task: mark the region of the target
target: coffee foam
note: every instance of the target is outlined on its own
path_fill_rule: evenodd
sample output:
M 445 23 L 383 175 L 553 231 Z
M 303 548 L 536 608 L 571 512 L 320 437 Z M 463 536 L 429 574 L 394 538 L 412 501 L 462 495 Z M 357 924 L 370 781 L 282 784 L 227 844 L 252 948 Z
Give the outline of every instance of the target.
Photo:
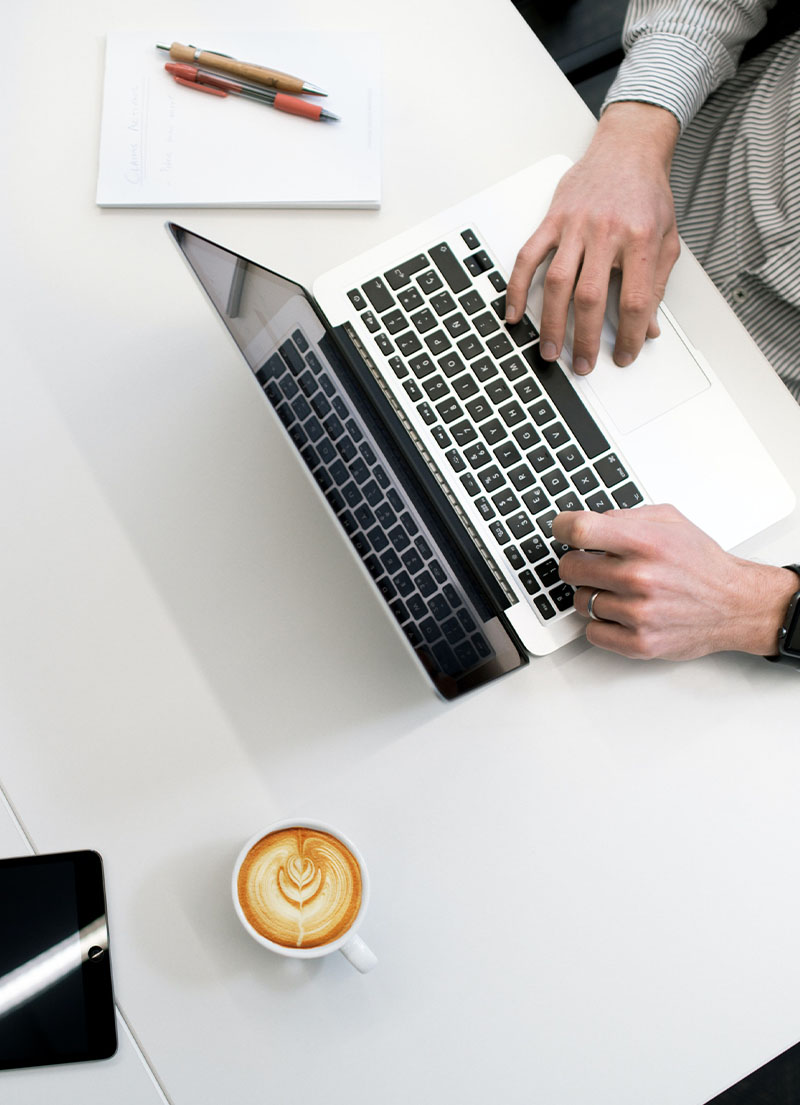
M 275 831 L 262 838 L 250 849 L 241 865 L 237 880 L 238 898 L 247 921 L 259 934 L 274 942 L 291 948 L 312 948 L 333 942 L 346 933 L 355 920 L 361 904 L 362 884 L 359 862 L 339 839 L 323 831 L 300 826 Z

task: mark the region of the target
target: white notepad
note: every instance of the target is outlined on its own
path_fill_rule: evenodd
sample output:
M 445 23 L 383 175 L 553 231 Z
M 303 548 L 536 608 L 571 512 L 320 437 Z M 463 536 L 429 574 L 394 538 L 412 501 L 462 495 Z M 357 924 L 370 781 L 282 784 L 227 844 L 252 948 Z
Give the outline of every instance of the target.
M 380 78 L 379 39 L 368 33 L 322 32 L 197 32 L 187 28 L 108 34 L 96 203 L 102 206 L 226 207 L 243 206 L 376 208 L 380 202 Z M 155 46 L 179 41 L 293 74 L 328 91 L 321 103 L 342 118 L 337 122 L 317 122 L 288 114 L 236 95 L 220 98 L 178 85 L 163 68 L 170 56 Z

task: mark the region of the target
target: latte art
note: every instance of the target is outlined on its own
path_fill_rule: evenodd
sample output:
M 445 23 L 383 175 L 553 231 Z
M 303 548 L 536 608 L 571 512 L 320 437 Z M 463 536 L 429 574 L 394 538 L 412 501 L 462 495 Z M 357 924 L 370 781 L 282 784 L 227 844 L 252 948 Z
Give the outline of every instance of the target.
M 312 948 L 333 942 L 346 933 L 355 920 L 361 904 L 362 886 L 359 864 L 347 847 L 337 838 L 326 832 L 303 827 L 293 827 L 272 832 L 260 840 L 248 852 L 240 868 L 237 882 L 238 896 L 245 917 L 254 929 L 269 940 L 287 947 Z

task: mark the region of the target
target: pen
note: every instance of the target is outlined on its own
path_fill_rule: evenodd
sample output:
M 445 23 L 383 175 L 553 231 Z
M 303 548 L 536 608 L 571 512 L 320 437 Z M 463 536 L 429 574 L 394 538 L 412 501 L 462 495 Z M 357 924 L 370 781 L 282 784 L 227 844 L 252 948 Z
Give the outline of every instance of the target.
M 224 54 L 201 50 L 193 46 L 173 42 L 169 47 L 158 43 L 156 48 L 168 52 L 172 61 L 194 64 L 227 73 L 242 80 L 282 92 L 297 94 L 328 95 L 324 90 L 297 77 L 258 65 L 243 62 Z
M 278 110 L 318 121 L 338 121 L 338 116 L 317 104 L 306 101 L 291 95 L 264 88 L 258 88 L 204 71 L 195 66 L 179 63 L 168 63 L 164 66 L 177 83 L 205 92 L 223 97 L 230 93 L 248 98 L 268 105 Z

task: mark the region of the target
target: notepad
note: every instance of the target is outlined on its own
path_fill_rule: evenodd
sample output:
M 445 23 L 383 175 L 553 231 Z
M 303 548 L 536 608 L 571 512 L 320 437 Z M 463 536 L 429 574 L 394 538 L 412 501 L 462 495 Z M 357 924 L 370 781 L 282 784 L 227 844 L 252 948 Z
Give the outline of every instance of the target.
M 374 208 L 380 205 L 380 43 L 376 35 L 357 32 L 198 32 L 191 28 L 162 28 L 152 32 L 108 33 L 96 203 L 111 207 L 339 207 Z M 217 97 L 180 86 L 163 69 L 170 56 L 155 46 L 177 40 L 295 75 L 328 91 L 322 103 L 341 118 L 337 123 L 324 123 L 296 117 L 239 96 Z

